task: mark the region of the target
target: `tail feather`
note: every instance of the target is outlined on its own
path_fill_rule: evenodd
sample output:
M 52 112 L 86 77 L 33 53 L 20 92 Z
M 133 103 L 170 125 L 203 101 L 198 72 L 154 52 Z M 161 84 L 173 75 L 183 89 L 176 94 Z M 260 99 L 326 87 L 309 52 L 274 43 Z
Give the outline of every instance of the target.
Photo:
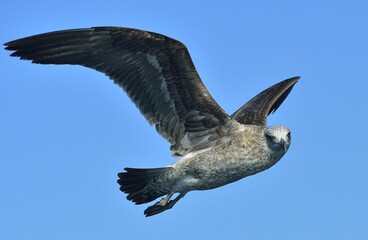
M 150 183 L 154 183 L 158 178 L 160 176 L 165 173 L 169 172 L 174 168 L 168 167 L 162 168 L 141 169 L 133 168 L 124 168 L 125 172 L 118 173 L 119 180 L 117 181 L 120 186 L 120 190 L 128 194 L 127 199 L 134 202 L 138 204 L 146 203 L 154 200 L 157 198 L 167 194 L 167 192 L 156 190 L 158 191 L 147 191 L 146 186 Z

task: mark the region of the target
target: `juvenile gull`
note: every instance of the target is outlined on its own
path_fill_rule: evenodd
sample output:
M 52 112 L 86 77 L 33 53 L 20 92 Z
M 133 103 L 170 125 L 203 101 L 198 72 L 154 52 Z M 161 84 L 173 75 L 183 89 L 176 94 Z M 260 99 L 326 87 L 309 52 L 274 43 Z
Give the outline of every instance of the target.
M 152 216 L 171 208 L 190 191 L 213 189 L 265 170 L 276 164 L 287 151 L 291 143 L 290 130 L 284 126 L 266 127 L 267 116 L 278 109 L 300 77 L 290 78 L 272 86 L 257 95 L 230 116 L 217 104 L 201 81 L 185 45 L 176 40 L 157 33 L 128 28 L 112 27 L 94 27 L 82 29 L 67 30 L 47 33 L 24 38 L 6 43 L 6 49 L 13 51 L 12 56 L 42 64 L 66 64 L 81 65 L 104 73 L 125 91 L 151 125 L 155 126 L 158 133 L 166 139 L 171 145 L 170 149 L 172 154 L 179 157 L 178 161 L 166 167 L 145 169 L 129 168 L 118 174 L 120 190 L 128 194 L 127 199 L 137 204 L 147 203 L 163 196 L 163 198 L 145 210 L 145 216 Z M 171 200 L 174 193 L 178 193 L 177 197 Z

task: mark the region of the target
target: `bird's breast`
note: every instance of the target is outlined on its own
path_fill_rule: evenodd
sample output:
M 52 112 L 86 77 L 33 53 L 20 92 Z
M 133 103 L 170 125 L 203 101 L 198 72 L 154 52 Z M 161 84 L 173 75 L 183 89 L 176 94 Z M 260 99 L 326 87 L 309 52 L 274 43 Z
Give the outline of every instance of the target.
M 247 134 L 239 134 L 223 144 L 192 154 L 178 161 L 174 166 L 174 168 L 183 173 L 181 184 L 184 186 L 187 182 L 187 187 L 191 187 L 197 190 L 202 190 L 216 188 L 243 178 L 247 176 L 255 174 L 268 168 L 272 165 L 272 158 L 270 155 L 266 142 L 263 142 L 261 138 Z

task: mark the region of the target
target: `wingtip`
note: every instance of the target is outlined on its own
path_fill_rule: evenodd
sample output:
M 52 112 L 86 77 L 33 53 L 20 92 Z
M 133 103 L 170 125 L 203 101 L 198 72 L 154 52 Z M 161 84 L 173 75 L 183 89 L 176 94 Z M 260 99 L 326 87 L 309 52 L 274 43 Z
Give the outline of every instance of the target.
M 7 50 L 12 50 L 11 47 L 12 44 L 10 44 L 14 41 L 8 41 L 10 42 L 3 43 L 3 45 L 6 51 Z
M 275 85 L 281 84 L 279 85 L 283 85 L 285 84 L 289 86 L 289 87 L 293 86 L 298 82 L 301 77 L 299 76 L 296 76 L 289 78 Z
M 10 42 L 3 43 L 4 49 L 10 51 L 14 51 L 19 50 L 16 48 L 18 48 L 17 44 L 18 40 L 14 40 L 12 41 L 8 41 Z M 16 52 L 14 52 L 9 56 L 18 56 L 14 54 Z
M 302 77 L 300 76 L 296 76 L 286 79 L 287 80 L 297 81 Z
M 15 50 L 11 48 L 13 48 L 17 46 L 21 40 L 26 39 L 27 37 L 25 38 L 21 38 L 9 41 L 5 43 L 3 43 L 3 46 L 7 47 L 4 49 L 11 50 Z

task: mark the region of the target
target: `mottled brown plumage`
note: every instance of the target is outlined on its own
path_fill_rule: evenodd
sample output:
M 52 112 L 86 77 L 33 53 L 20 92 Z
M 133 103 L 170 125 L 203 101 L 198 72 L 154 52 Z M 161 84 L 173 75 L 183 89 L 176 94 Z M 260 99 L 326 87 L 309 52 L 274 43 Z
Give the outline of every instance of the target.
M 49 64 L 69 64 L 80 65 L 94 69 L 104 73 L 112 79 L 117 84 L 122 87 L 136 105 L 147 120 L 156 127 L 157 131 L 172 144 L 172 150 L 175 155 L 181 155 L 207 147 L 206 143 L 184 147 L 179 143 L 186 132 L 204 132 L 217 135 L 215 128 L 224 124 L 224 120 L 230 118 L 214 100 L 203 84 L 193 64 L 188 51 L 184 44 L 160 34 L 135 29 L 112 27 L 96 27 L 94 28 L 69 30 L 47 33 L 12 41 L 5 44 L 7 50 L 16 50 L 10 55 L 20 57 L 21 59 L 30 60 L 34 63 Z
M 123 89 L 139 109 L 142 114 L 170 144 L 172 153 L 181 157 L 176 163 L 164 168 L 147 169 L 125 168 L 125 172 L 119 173 L 120 190 L 128 194 L 127 199 L 138 204 L 146 203 L 166 195 L 163 199 L 146 209 L 145 216 L 151 216 L 171 208 L 189 191 L 216 188 L 262 171 L 274 165 L 287 151 L 291 141 L 289 129 L 282 126 L 266 127 L 267 116 L 278 109 L 300 77 L 289 79 L 272 86 L 259 94 L 244 105 L 230 117 L 214 100 L 202 82 L 196 70 L 185 45 L 178 41 L 160 34 L 135 29 L 114 27 L 95 27 L 91 28 L 52 32 L 33 36 L 5 43 L 6 49 L 14 52 L 10 55 L 41 64 L 69 64 L 85 66 L 104 73 Z M 170 200 L 174 193 L 180 193 L 174 200 Z
M 271 113 L 275 112 L 282 103 L 286 98 L 291 91 L 294 85 L 299 79 L 301 77 L 295 77 L 283 81 L 268 88 L 257 95 L 241 107 L 241 108 L 231 115 L 231 117 L 240 123 L 245 124 L 249 124 L 262 126 L 266 126 L 267 120 L 267 116 Z

